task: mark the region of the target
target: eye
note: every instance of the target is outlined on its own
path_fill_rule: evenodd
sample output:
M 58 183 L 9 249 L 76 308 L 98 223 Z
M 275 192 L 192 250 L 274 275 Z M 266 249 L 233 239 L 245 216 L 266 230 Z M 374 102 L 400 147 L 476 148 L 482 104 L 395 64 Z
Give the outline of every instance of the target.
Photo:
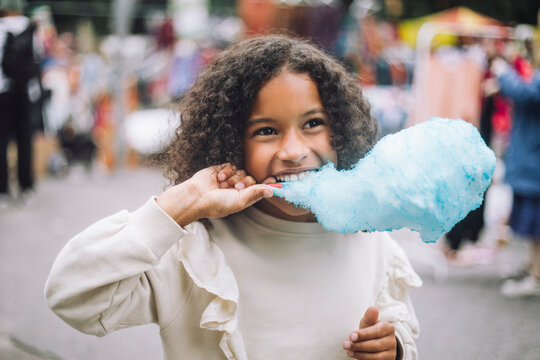
M 310 119 L 305 123 L 304 127 L 307 128 L 313 128 L 317 126 L 324 125 L 326 121 L 320 118 L 312 118 L 314 119 Z
M 264 128 L 260 128 L 254 131 L 253 135 L 255 136 L 260 135 L 265 136 L 276 135 L 277 133 L 278 132 L 274 129 L 270 127 L 262 127 Z

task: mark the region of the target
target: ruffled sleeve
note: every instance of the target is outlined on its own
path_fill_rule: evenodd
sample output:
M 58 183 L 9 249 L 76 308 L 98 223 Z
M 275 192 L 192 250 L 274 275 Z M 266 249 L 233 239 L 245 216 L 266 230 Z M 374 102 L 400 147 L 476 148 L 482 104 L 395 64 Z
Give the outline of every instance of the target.
M 222 337 L 220 343 L 220 347 L 228 360 L 247 359 L 243 339 L 238 329 L 238 315 L 237 311 L 239 292 L 235 276 L 226 262 L 224 255 L 217 245 L 209 239 L 208 233 L 200 223 L 194 223 L 189 230 L 189 235 L 183 238 L 178 254 L 178 258 L 193 281 L 198 287 L 204 290 L 214 297 L 203 313 L 200 322 L 200 327 L 204 329 L 222 332 Z
M 199 326 L 204 329 L 221 332 L 220 348 L 229 360 L 242 360 L 247 358 L 242 338 L 238 330 L 237 308 L 239 293 L 236 280 L 221 251 L 210 238 L 204 226 L 197 222 L 182 228 L 160 208 L 153 197 L 133 213 L 124 210 L 97 222 L 70 240 L 57 257 L 46 284 L 45 294 L 49 305 L 56 314 L 73 327 L 85 333 L 101 336 L 125 327 L 155 322 L 166 327 L 188 300 L 190 291 L 183 291 L 194 284 L 208 294 L 211 300 L 202 313 Z
M 395 326 L 396 334 L 402 349 L 402 360 L 418 360 L 418 354 L 415 339 L 419 333 L 419 325 L 408 292 L 408 288 L 417 288 L 421 286 L 422 282 L 420 278 L 413 269 L 403 249 L 396 243 L 392 240 L 391 244 L 393 254 L 389 261 L 381 288 L 377 295 L 376 306 L 379 310 L 379 320 L 388 322 Z

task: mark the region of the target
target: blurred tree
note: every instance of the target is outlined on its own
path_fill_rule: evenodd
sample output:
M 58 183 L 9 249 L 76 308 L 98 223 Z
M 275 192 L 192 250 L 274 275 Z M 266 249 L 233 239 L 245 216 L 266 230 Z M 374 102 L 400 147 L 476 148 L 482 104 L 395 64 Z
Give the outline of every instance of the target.
M 507 23 L 514 24 L 520 23 L 537 25 L 537 16 L 540 6 L 539 0 L 522 0 L 516 1 L 504 0 L 373 0 L 382 10 L 377 12 L 377 16 L 397 20 L 419 17 L 458 6 L 464 6 L 483 14 Z M 40 5 L 49 5 L 52 9 L 55 22 L 60 31 L 73 31 L 80 19 L 90 18 L 99 34 L 110 33 L 111 0 L 27 0 L 28 10 Z M 168 0 L 140 0 L 135 18 L 133 32 L 140 33 L 145 31 L 144 20 L 155 11 L 164 11 L 167 6 Z M 222 16 L 234 15 L 236 11 L 236 0 L 209 0 L 211 14 Z M 348 9 L 354 0 L 337 0 L 343 8 Z
M 210 13 L 219 16 L 228 16 L 235 15 L 236 13 L 236 0 L 209 0 L 210 9 Z
M 41 5 L 48 5 L 51 9 L 55 24 L 59 32 L 69 31 L 74 32 L 79 22 L 87 19 L 91 20 L 97 33 L 101 35 L 107 34 L 114 31 L 111 27 L 111 22 L 110 18 L 113 14 L 112 7 L 113 0 L 26 0 L 27 4 L 27 11 Z M 139 33 L 146 32 L 145 25 L 145 20 L 150 16 L 157 11 L 165 11 L 167 6 L 168 0 L 139 0 L 134 20 L 133 28 L 132 32 Z

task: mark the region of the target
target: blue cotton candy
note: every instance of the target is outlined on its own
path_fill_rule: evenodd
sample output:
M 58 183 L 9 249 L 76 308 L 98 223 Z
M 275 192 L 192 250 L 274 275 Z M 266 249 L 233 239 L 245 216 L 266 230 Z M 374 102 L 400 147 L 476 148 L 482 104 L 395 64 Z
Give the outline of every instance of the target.
M 328 163 L 317 172 L 310 174 L 300 181 L 283 183 L 282 188 L 273 189 L 274 194 L 298 206 L 310 209 L 325 229 L 342 233 L 364 231 L 387 231 L 408 228 L 419 233 L 425 242 L 434 242 L 447 232 L 471 211 L 481 205 L 484 193 L 490 183 L 495 167 L 495 155 L 486 145 L 474 126 L 461 120 L 434 118 L 426 122 L 382 138 L 367 155 L 349 170 L 336 170 L 334 164 Z

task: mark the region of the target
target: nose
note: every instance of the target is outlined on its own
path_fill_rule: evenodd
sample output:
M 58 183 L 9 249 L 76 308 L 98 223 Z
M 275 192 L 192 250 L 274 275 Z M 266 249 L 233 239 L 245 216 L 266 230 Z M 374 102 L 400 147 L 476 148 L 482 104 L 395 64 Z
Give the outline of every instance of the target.
M 309 148 L 305 140 L 302 136 L 295 131 L 290 131 L 285 134 L 281 142 L 280 148 L 277 154 L 277 158 L 282 161 L 299 162 L 306 158 L 309 152 Z

